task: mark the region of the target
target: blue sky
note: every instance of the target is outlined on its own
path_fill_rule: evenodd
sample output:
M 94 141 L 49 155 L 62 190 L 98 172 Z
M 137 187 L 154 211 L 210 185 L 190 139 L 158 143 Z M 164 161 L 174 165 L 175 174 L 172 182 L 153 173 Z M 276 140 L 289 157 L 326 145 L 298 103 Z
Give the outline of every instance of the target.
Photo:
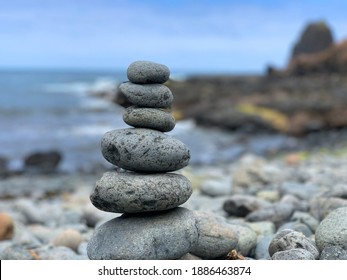
M 0 0 L 0 68 L 63 68 L 102 69 L 124 69 L 134 60 L 150 60 L 163 63 L 175 70 L 209 72 L 263 72 L 268 63 L 282 68 L 287 62 L 291 47 L 298 37 L 304 25 L 309 21 L 326 20 L 334 31 L 334 36 L 337 41 L 347 38 L 347 1 L 341 0 L 273 1 L 269 0 L 233 1 L 212 0 L 192 1 L 172 0 L 150 1 L 94 0 Z

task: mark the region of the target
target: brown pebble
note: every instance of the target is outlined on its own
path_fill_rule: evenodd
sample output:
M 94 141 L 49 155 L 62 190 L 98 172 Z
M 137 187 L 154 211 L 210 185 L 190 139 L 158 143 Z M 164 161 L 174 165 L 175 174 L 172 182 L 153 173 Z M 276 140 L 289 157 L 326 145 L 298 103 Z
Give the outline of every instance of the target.
M 285 158 L 285 162 L 289 165 L 295 165 L 299 164 L 302 160 L 302 156 L 301 158 L 300 154 L 296 153 L 291 153 L 293 154 L 288 154 Z
M 58 246 L 64 246 L 70 248 L 76 252 L 79 245 L 83 240 L 83 238 L 81 234 L 77 231 L 73 229 L 67 229 L 58 233 L 52 241 L 53 245 Z
M 0 241 L 5 240 L 12 239 L 12 238 L 14 234 L 14 224 L 12 218 L 7 214 L 3 212 L 1 212 L 0 215 Z

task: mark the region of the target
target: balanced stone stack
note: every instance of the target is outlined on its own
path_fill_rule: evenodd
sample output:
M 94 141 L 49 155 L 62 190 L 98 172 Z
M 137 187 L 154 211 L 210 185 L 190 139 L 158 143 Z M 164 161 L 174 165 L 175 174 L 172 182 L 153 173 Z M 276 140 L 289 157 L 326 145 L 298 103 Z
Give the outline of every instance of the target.
M 134 106 L 128 107 L 123 116 L 124 121 L 134 128 L 120 129 L 107 132 L 103 137 L 101 145 L 103 155 L 106 160 L 121 168 L 116 171 L 106 172 L 98 182 L 90 197 L 94 206 L 104 211 L 124 214 L 105 223 L 96 229 L 88 244 L 88 255 L 90 259 L 177 259 L 189 252 L 192 247 L 196 245 L 198 238 L 198 234 L 194 214 L 187 209 L 179 206 L 188 200 L 192 193 L 192 187 L 190 181 L 182 175 L 168 172 L 176 171 L 188 165 L 190 153 L 187 147 L 180 141 L 163 133 L 173 130 L 175 124 L 175 120 L 170 112 L 173 96 L 169 88 L 163 85 L 169 78 L 170 71 L 165 65 L 144 61 L 137 61 L 130 65 L 127 72 L 129 81 L 121 84 L 120 89 L 126 97 Z

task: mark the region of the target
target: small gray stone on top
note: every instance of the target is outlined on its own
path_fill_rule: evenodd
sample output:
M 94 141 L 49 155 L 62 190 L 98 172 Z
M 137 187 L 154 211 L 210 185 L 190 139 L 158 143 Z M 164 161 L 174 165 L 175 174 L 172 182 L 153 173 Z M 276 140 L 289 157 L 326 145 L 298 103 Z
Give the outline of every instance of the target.
M 135 61 L 128 66 L 127 73 L 128 78 L 131 82 L 139 84 L 160 83 L 164 83 L 168 80 L 170 75 L 170 71 L 168 67 L 164 65 L 148 61 Z
M 154 108 L 145 108 L 132 106 L 127 108 L 123 115 L 123 119 L 125 123 L 131 126 L 138 128 L 147 128 L 157 130 L 163 132 L 168 132 L 172 130 L 175 126 L 175 120 L 172 114 L 169 112 Z
M 347 207 L 343 207 L 337 209 L 333 211 L 321 222 L 317 228 L 315 236 L 316 244 L 321 252 L 325 247 L 337 245 L 338 246 L 343 246 L 347 247 Z
M 160 108 L 169 108 L 172 106 L 173 98 L 173 94 L 167 86 L 160 84 L 136 84 L 129 82 L 125 82 L 120 85 L 119 89 L 124 95 L 129 102 L 135 105 L 143 107 Z
M 179 174 L 170 173 L 148 174 L 141 174 L 133 172 L 114 171 L 104 173 L 101 179 L 97 181 L 96 186 L 90 197 L 91 201 L 95 207 L 103 211 L 123 213 L 130 213 L 154 211 L 159 211 L 171 209 L 180 205 L 187 201 L 192 193 L 192 187 L 190 181 L 185 177 Z
M 97 228 L 89 241 L 87 249 L 89 258 L 97 260 L 139 260 L 162 259 L 164 260 L 177 259 L 188 253 L 198 240 L 198 233 L 194 214 L 190 210 L 180 207 L 171 210 L 136 214 L 125 214 L 120 217 L 111 220 Z
M 179 140 L 155 130 L 140 128 L 131 128 L 127 129 L 121 129 L 109 131 L 102 137 L 101 148 L 104 158 L 113 164 L 125 169 L 137 172 L 150 173 L 175 171 L 188 165 L 190 157 L 190 153 L 186 145 Z

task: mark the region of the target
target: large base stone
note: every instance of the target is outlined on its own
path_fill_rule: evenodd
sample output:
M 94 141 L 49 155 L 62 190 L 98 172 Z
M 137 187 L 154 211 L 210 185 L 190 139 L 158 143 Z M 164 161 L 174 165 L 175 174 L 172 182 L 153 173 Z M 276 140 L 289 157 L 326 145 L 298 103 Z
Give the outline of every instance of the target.
M 179 207 L 171 210 L 153 213 L 141 214 L 125 214 L 118 218 L 113 219 L 107 222 L 96 229 L 88 244 L 87 250 L 89 258 L 95 260 L 122 260 L 149 259 L 178 259 L 190 251 L 191 247 L 195 245 L 198 239 L 198 233 L 195 218 L 193 213 L 187 209 Z

